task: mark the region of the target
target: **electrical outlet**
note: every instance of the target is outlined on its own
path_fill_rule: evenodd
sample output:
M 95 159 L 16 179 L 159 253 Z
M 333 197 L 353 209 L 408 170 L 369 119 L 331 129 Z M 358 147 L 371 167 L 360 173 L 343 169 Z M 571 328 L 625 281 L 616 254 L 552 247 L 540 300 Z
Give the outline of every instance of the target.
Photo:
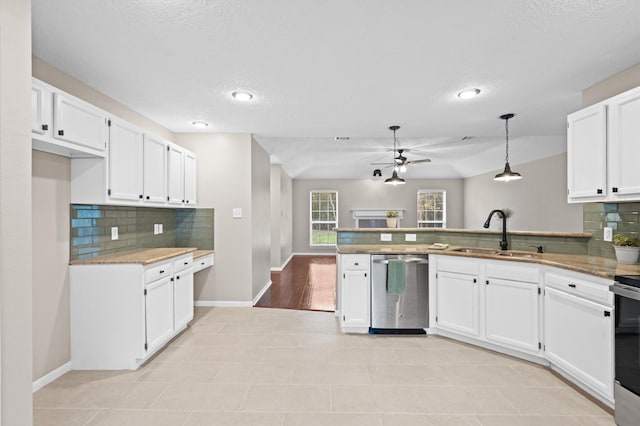
M 232 213 L 232 217 L 235 218 L 241 218 L 243 217 L 242 208 L 233 208 Z
M 118 227 L 111 227 L 111 239 L 114 240 L 118 240 Z
M 380 236 L 380 241 L 384 241 L 388 242 L 392 241 L 392 234 L 388 233 L 381 233 Z
M 415 242 L 416 240 L 416 234 L 405 234 L 405 241 L 410 242 Z
M 611 242 L 613 238 L 613 229 L 610 227 L 604 227 L 603 237 L 604 241 L 606 241 Z

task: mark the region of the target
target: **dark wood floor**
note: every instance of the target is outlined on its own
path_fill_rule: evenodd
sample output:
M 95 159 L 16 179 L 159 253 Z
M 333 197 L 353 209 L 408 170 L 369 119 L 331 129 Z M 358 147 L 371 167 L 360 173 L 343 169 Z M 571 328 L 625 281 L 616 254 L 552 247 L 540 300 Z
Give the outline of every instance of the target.
M 336 263 L 336 259 L 334 255 L 324 256 L 295 256 L 287 265 L 282 272 L 271 272 L 272 284 L 255 306 L 263 307 L 323 311 L 335 311 Z

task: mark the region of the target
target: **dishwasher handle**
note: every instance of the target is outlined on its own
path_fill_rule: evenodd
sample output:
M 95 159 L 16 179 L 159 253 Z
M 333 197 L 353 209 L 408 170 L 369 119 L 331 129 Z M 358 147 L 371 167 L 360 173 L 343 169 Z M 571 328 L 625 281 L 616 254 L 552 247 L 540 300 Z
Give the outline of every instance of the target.
M 428 259 L 414 258 L 410 258 L 408 259 L 399 259 L 397 260 L 401 260 L 405 263 L 425 264 L 429 264 Z M 374 260 L 371 262 L 375 263 L 384 264 L 388 264 L 390 260 L 386 259 L 384 260 Z

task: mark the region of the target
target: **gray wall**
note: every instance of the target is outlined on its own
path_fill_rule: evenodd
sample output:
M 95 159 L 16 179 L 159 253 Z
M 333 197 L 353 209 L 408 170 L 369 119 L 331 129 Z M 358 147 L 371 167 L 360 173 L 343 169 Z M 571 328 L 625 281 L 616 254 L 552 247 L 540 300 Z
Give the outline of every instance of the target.
M 253 246 L 251 238 L 252 220 L 251 212 L 252 198 L 251 191 L 252 173 L 250 161 L 252 157 L 252 142 L 250 134 L 202 134 L 176 134 L 176 143 L 195 153 L 198 157 L 197 176 L 197 202 L 199 207 L 215 208 L 215 266 L 196 275 L 195 284 L 195 299 L 202 302 L 213 301 L 251 301 L 252 266 L 251 259 Z M 242 208 L 243 218 L 232 218 L 233 208 Z M 238 161 L 234 159 L 246 159 L 246 161 Z
M 271 165 L 271 172 L 271 267 L 279 269 L 292 253 L 292 180 L 284 171 L 280 165 Z
M 463 179 L 426 179 L 408 180 L 405 185 L 395 186 L 387 185 L 380 179 L 367 179 L 363 180 L 293 180 L 293 252 L 298 253 L 335 252 L 334 248 L 312 248 L 309 244 L 309 193 L 313 190 L 338 190 L 338 228 L 351 228 L 355 226 L 352 209 L 405 209 L 404 217 L 401 223 L 401 227 L 417 227 L 417 191 L 423 189 L 443 189 L 447 191 L 447 227 L 452 228 L 462 228 L 464 224 L 463 219 Z
M 70 361 L 70 327 L 68 266 L 70 238 L 69 230 L 70 178 L 70 159 L 64 157 L 33 150 L 32 155 L 32 191 L 33 215 L 32 219 L 33 233 L 33 264 L 38 266 L 33 269 L 34 292 L 33 290 L 33 379 L 39 378 Z
M 515 166 L 511 169 L 522 174 L 524 179 L 507 183 L 494 181 L 493 178 L 497 171 L 464 179 L 464 226 L 469 229 L 481 229 L 490 211 L 499 208 L 509 208 L 515 213 L 508 220 L 508 230 L 522 230 L 582 232 L 582 204 L 567 204 L 567 166 L 566 153 L 559 155 Z M 492 220 L 491 229 L 498 229 L 501 224 L 497 218 Z
M 252 249 L 251 253 L 252 277 L 251 299 L 255 298 L 259 293 L 270 281 L 271 235 L 270 219 L 271 215 L 270 190 L 270 165 L 269 154 L 251 137 L 251 186 L 249 190 L 251 194 L 251 209 L 249 213 L 251 218 L 251 239 Z
M 18 0 L 0 0 L 0 120 L 0 337 L 0 425 L 32 425 L 32 396 L 31 392 L 32 364 L 32 235 L 31 210 L 31 117 L 30 104 L 31 82 L 31 52 L 30 1 Z

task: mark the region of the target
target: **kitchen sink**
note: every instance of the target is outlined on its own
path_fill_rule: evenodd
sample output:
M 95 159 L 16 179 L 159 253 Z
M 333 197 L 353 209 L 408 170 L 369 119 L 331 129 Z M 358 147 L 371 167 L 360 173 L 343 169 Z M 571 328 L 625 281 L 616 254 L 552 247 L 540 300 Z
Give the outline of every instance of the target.
M 451 251 L 456 252 L 468 253 L 481 254 L 497 254 L 499 250 L 485 248 L 471 247 L 472 248 L 464 247 L 462 248 L 456 248 L 451 250 Z
M 541 256 L 537 253 L 523 252 L 498 252 L 500 253 L 496 253 L 500 256 L 508 257 L 525 258 L 537 258 Z

